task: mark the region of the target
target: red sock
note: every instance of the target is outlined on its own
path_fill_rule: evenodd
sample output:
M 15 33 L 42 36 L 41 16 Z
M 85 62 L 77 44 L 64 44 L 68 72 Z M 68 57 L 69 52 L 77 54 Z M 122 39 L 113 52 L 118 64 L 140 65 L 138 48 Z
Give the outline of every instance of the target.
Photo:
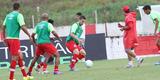
M 21 71 L 24 77 L 27 77 L 26 71 L 25 70 L 25 66 L 23 64 L 23 60 L 19 58 L 18 63 L 18 64 L 21 69 Z
M 16 66 L 16 61 L 14 60 L 11 61 L 10 70 L 10 75 L 9 79 L 13 80 L 14 78 L 14 74 Z
M 84 58 L 85 56 L 81 54 L 79 54 L 78 57 L 80 60 Z
M 45 62 L 43 65 L 43 71 L 46 71 L 47 67 L 47 64 Z
M 74 68 L 75 65 L 78 61 L 77 57 L 78 59 L 78 54 L 73 54 L 72 61 L 71 59 L 70 66 L 72 68 Z
M 54 70 L 54 72 L 59 71 L 58 66 L 55 65 Z
M 42 62 L 40 62 L 37 66 L 38 69 L 42 67 L 44 63 Z
M 159 50 L 160 50 L 160 46 L 157 45 L 158 49 Z
M 31 73 L 33 68 L 31 65 L 28 70 L 28 73 Z

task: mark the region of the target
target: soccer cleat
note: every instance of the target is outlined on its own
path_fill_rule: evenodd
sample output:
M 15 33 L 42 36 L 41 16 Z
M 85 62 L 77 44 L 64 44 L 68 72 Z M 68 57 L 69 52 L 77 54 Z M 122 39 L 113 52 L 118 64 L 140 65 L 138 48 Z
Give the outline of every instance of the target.
M 128 68 L 133 68 L 135 66 L 133 64 L 129 64 L 125 67 Z
M 158 62 L 156 62 L 155 65 L 160 65 L 160 61 Z
M 70 65 L 69 64 L 70 70 L 68 71 L 75 71 L 75 67 L 73 67 Z
M 55 75 L 59 75 L 63 73 L 59 71 L 54 71 L 53 75 L 54 74 Z
M 40 69 L 38 68 L 34 68 L 36 72 L 40 73 Z
M 49 71 L 45 70 L 46 71 L 42 71 L 42 74 L 49 74 Z
M 30 74 L 32 73 L 27 73 L 29 80 L 33 80 L 34 77 Z
M 15 79 L 8 79 L 11 80 L 17 80 Z
M 144 60 L 143 58 L 139 58 L 138 60 L 138 64 L 137 67 L 140 67 L 141 63 L 142 64 Z
M 30 80 L 28 76 L 27 77 L 23 77 L 23 80 Z
M 29 79 L 27 80 L 33 80 L 35 78 L 32 76 L 28 76 Z

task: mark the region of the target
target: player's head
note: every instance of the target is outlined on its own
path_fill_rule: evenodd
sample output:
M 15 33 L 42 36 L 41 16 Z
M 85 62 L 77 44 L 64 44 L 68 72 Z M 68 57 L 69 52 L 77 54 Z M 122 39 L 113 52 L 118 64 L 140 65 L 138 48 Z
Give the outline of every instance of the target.
M 79 21 L 82 26 L 85 22 L 86 20 L 86 17 L 84 16 L 80 16 Z
M 13 6 L 13 10 L 19 10 L 20 6 L 20 4 L 18 3 L 14 3 Z
M 81 12 L 77 12 L 75 16 L 75 19 L 79 20 L 80 16 L 82 16 L 82 13 Z
M 49 17 L 47 13 L 43 13 L 41 16 L 41 19 L 45 21 L 49 21 L 48 20 Z
M 48 19 L 48 22 L 52 24 L 53 26 L 54 24 L 54 20 L 52 19 Z
M 130 10 L 129 6 L 123 6 L 122 11 L 123 9 L 124 13 L 129 13 L 130 11 Z
M 150 14 L 151 10 L 151 6 L 149 5 L 145 5 L 143 8 L 144 13 L 148 15 Z

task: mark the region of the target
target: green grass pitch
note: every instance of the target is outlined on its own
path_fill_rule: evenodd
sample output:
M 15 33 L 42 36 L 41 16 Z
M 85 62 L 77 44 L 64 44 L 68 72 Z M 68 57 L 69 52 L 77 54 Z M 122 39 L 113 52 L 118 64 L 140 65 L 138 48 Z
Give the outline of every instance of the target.
M 128 69 L 126 68 L 125 67 L 127 63 L 127 61 L 126 59 L 114 60 L 106 60 L 94 61 L 94 63 L 93 67 L 87 69 L 82 62 L 77 64 L 78 71 L 74 72 L 70 72 L 67 64 L 60 65 L 60 69 L 63 73 L 62 75 L 44 74 L 43 75 L 41 74 L 36 73 L 33 69 L 33 72 L 34 80 L 160 80 L 160 65 L 154 65 L 155 62 L 159 60 L 160 60 L 160 57 L 154 57 L 150 58 L 145 58 L 144 62 L 141 67 L 136 67 Z M 1 68 L 0 73 L 0 80 L 8 80 L 9 70 L 10 69 L 6 69 L 2 70 Z M 20 71 L 21 70 L 17 69 L 15 75 L 16 80 L 22 80 L 22 76 Z M 53 71 L 53 65 L 50 65 L 48 68 L 49 71 Z

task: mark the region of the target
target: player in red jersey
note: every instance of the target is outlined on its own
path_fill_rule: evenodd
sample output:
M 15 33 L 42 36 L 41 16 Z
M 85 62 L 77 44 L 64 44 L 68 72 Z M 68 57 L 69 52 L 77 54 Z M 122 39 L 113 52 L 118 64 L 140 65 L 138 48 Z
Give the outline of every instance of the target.
M 137 56 L 136 55 L 133 51 L 134 49 L 138 44 L 137 39 L 136 24 L 136 12 L 131 12 L 129 8 L 129 6 L 125 6 L 124 5 L 123 10 L 125 14 L 125 26 L 124 26 L 120 24 L 118 24 L 118 27 L 120 27 L 120 30 L 123 31 L 124 31 L 124 37 L 123 39 L 125 51 L 127 54 L 129 62 L 127 66 L 127 68 L 129 68 L 133 67 L 133 59 L 131 58 L 135 58 L 137 60 L 138 64 L 138 66 L 143 62 L 143 58 L 141 58 Z

